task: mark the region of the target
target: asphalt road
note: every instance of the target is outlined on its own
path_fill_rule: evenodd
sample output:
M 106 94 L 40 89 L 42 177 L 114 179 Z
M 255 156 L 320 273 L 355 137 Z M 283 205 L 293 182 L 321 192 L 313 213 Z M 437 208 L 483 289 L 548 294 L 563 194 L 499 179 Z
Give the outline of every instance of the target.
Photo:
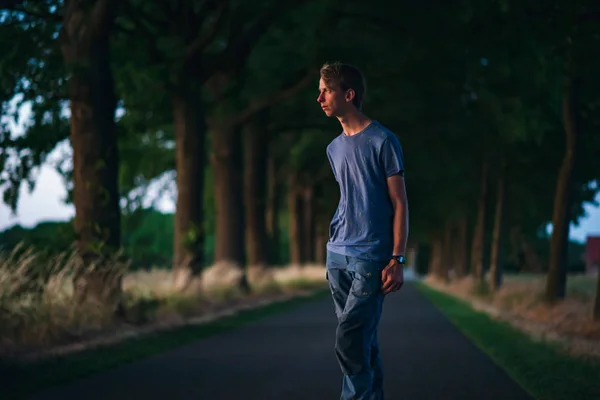
M 117 400 L 138 398 L 146 400 L 154 399 L 243 400 L 339 400 L 341 375 L 333 353 L 335 325 L 334 307 L 328 299 L 299 307 L 286 314 L 270 317 L 229 333 L 201 340 L 193 344 L 89 377 L 62 387 L 56 387 L 38 395 L 35 399 Z M 484 354 L 473 345 L 424 297 L 408 283 L 402 290 L 387 298 L 381 324 L 380 340 L 386 376 L 385 380 L 386 400 L 472 400 L 518 400 L 531 398 Z

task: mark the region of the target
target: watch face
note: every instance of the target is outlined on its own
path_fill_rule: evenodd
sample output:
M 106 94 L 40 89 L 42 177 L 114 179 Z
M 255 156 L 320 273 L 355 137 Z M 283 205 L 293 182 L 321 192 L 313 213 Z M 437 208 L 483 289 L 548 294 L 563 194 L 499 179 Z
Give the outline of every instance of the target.
M 405 257 L 403 256 L 393 256 L 393 259 L 396 259 L 400 264 L 404 264 L 405 262 Z

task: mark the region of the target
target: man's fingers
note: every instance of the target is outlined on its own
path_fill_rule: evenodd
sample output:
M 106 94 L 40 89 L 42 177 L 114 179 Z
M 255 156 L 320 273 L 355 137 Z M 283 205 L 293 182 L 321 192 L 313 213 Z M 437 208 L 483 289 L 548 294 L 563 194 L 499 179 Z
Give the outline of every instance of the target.
M 394 280 L 390 278 L 389 280 L 385 282 L 382 288 L 384 294 L 387 294 L 391 292 L 395 288 L 396 284 L 396 283 Z
M 382 291 L 384 294 L 388 294 L 392 292 L 397 291 L 402 287 L 404 282 L 402 281 L 395 281 L 391 279 L 387 280 L 382 287 Z
M 394 283 L 394 282 L 391 275 L 390 276 L 389 274 L 385 276 L 382 286 L 382 291 L 385 293 L 387 293 Z

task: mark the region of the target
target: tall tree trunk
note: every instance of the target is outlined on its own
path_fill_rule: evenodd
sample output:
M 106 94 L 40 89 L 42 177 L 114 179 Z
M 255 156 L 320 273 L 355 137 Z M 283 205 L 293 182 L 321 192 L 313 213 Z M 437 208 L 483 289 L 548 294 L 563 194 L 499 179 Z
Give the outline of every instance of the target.
M 77 301 L 97 301 L 115 310 L 120 305 L 121 285 L 121 273 L 107 259 L 120 245 L 120 217 L 118 179 L 119 162 L 115 119 L 116 97 L 112 72 L 110 66 L 110 37 L 115 17 L 116 0 L 97 0 L 89 8 L 79 1 L 65 0 L 63 23 L 59 38 L 63 57 L 70 74 L 68 86 L 71 113 L 70 122 L 70 140 L 73 150 L 73 170 L 75 219 L 74 226 L 77 237 L 77 247 L 80 253 L 83 268 L 76 273 L 74 279 L 74 294 Z
M 594 305 L 593 310 L 593 319 L 596 321 L 600 321 L 600 271 L 598 271 L 597 276 L 596 292 Z
M 447 274 L 444 273 L 443 258 L 443 241 L 436 237 L 431 243 L 431 248 L 430 265 L 429 269 L 430 273 L 433 273 L 435 278 L 441 280 L 446 281 Z
M 454 257 L 455 248 L 454 250 L 453 245 L 453 223 L 447 222 L 444 228 L 442 242 L 442 262 L 443 268 L 440 272 L 442 273 L 441 278 L 447 281 L 451 280 L 450 279 L 450 270 L 455 266 L 451 264 Z
M 540 256 L 531 242 L 525 235 L 521 234 L 521 247 L 523 252 L 526 272 L 535 273 L 540 273 L 543 269 L 542 262 Z
M 265 267 L 268 263 L 268 241 L 266 221 L 267 189 L 267 158 L 268 148 L 267 143 L 268 137 L 260 121 L 253 120 L 247 124 L 244 136 L 245 140 L 245 175 L 244 184 L 245 192 L 244 196 L 246 215 L 246 233 L 247 265 L 252 266 L 258 266 Z
M 301 192 L 302 210 L 302 229 L 301 229 L 303 237 L 302 242 L 302 258 L 303 262 L 308 263 L 315 261 L 315 250 L 314 246 L 315 240 L 315 221 L 314 198 L 314 194 L 313 187 L 309 186 L 305 186 Z
M 565 139 L 565 150 L 557 181 L 554 202 L 554 206 L 552 222 L 553 230 L 550 242 L 549 267 L 548 271 L 545 296 L 547 302 L 552 303 L 565 297 L 566 289 L 568 240 L 570 216 L 569 212 L 572 200 L 571 196 L 574 166 L 577 155 L 578 128 L 576 118 L 577 111 L 576 103 L 578 99 L 576 83 L 570 70 L 567 70 L 565 82 L 563 90 L 562 111 Z
M 488 194 L 487 192 L 488 170 L 488 164 L 485 160 L 482 165 L 480 194 L 478 202 L 478 210 L 471 251 L 471 273 L 475 279 L 479 281 L 483 280 L 485 271 L 485 243 L 486 221 L 486 206 Z
M 497 196 L 495 215 L 494 227 L 492 243 L 492 248 L 490 272 L 490 285 L 493 292 L 501 287 L 504 259 L 505 222 L 506 218 L 505 201 L 506 197 L 505 193 L 506 189 L 506 163 L 503 159 L 498 181 Z
M 461 278 L 467 275 L 468 267 L 468 252 L 469 248 L 468 237 L 468 218 L 464 215 L 458 222 L 456 236 L 454 236 L 453 245 L 455 249 L 453 260 L 456 278 Z
M 303 241 L 304 237 L 302 219 L 303 214 L 302 209 L 303 204 L 302 200 L 300 187 L 297 185 L 297 181 L 295 175 L 290 178 L 287 194 L 288 202 L 289 224 L 290 263 L 293 265 L 299 265 L 303 264 Z
M 406 268 L 411 270 L 415 276 L 417 273 L 417 259 L 419 255 L 419 244 L 420 243 L 408 240 L 411 244 L 407 246 L 407 253 L 406 258 L 407 258 L 406 262 L 407 262 Z
M 174 233 L 174 252 L 173 267 L 175 287 L 180 290 L 187 288 L 192 278 L 200 273 L 204 263 L 204 245 L 203 206 L 206 126 L 201 106 L 191 93 L 174 93 L 172 100 L 176 148 L 176 167 L 177 197 Z
M 315 262 L 319 265 L 325 265 L 326 261 L 326 250 L 328 238 L 329 227 L 329 223 L 323 215 L 319 215 L 316 219 L 315 228 L 314 248 L 315 256 Z
M 243 270 L 245 254 L 245 238 L 244 229 L 245 225 L 243 197 L 243 172 L 241 134 L 240 129 L 234 128 L 215 127 L 216 129 L 212 131 L 212 151 L 211 158 L 214 176 L 215 192 L 216 229 L 215 240 L 215 263 L 230 263 Z M 240 286 L 244 291 L 249 289 L 245 274 L 240 282 Z
M 266 221 L 266 226 L 269 243 L 269 264 L 276 264 L 280 262 L 280 239 L 279 216 L 279 186 L 280 188 L 277 171 L 277 165 L 271 142 L 269 147 L 267 163 L 267 185 L 268 189 L 267 202 L 265 217 Z

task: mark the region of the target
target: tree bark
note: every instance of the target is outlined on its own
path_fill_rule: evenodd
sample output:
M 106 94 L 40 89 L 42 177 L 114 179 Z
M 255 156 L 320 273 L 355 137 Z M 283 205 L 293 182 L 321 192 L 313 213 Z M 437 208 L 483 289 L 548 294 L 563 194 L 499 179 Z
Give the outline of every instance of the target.
M 505 177 L 506 164 L 504 160 L 502 162 L 500 174 L 498 181 L 496 208 L 492 242 L 490 274 L 490 286 L 493 291 L 495 291 L 499 289 L 501 285 L 504 260 L 505 222 L 506 218 L 505 200 L 506 198 L 506 175 Z
M 232 263 L 241 269 L 244 265 L 244 240 L 245 236 L 244 231 L 245 224 L 243 198 L 243 191 L 241 131 L 236 128 L 217 128 L 212 133 L 212 154 L 211 158 L 214 176 L 215 192 L 216 229 L 215 240 L 215 263 Z
M 417 266 L 416 264 L 419 253 L 419 243 L 411 240 L 410 239 L 407 245 L 406 265 L 405 267 L 412 270 L 416 275 L 417 271 Z
M 267 177 L 268 193 L 266 211 L 265 215 L 267 232 L 269 243 L 269 264 L 276 264 L 280 262 L 280 242 L 279 213 L 279 201 L 280 197 L 279 192 L 279 182 L 277 174 L 277 164 L 271 147 L 268 152 L 267 171 Z
M 315 250 L 314 246 L 315 242 L 315 221 L 314 198 L 314 192 L 312 186 L 305 186 L 300 194 L 302 203 L 302 227 L 301 231 L 303 236 L 302 243 L 302 261 L 305 263 L 310 263 L 315 261 Z
M 326 251 L 327 243 L 328 239 L 329 223 L 326 218 L 318 217 L 316 221 L 315 235 L 314 246 L 315 258 L 315 262 L 319 265 L 325 265 L 326 261 Z
M 600 321 L 600 270 L 597 275 L 597 279 L 596 292 L 594 305 L 593 310 L 593 319 L 596 321 Z
M 454 256 L 453 258 L 454 262 L 455 274 L 457 278 L 461 278 L 467 275 L 468 269 L 468 252 L 469 248 L 468 237 L 468 218 L 464 216 L 457 222 L 457 233 L 453 241 L 455 248 Z
M 268 241 L 266 221 L 267 191 L 267 170 L 268 136 L 263 126 L 254 120 L 247 124 L 244 136 L 245 142 L 245 153 L 244 184 L 245 192 L 244 196 L 246 216 L 246 234 L 247 264 L 251 266 L 258 266 L 265 267 L 268 263 Z
M 451 223 L 447 222 L 444 226 L 443 233 L 441 239 L 441 243 L 442 247 L 441 252 L 441 262 L 442 266 L 440 269 L 440 278 L 449 281 L 450 276 L 450 272 L 453 267 L 452 262 L 454 251 L 452 244 L 453 228 Z
M 289 182 L 289 185 L 287 193 L 289 218 L 289 235 L 290 257 L 290 264 L 295 265 L 299 265 L 303 264 L 303 243 L 304 237 L 302 219 L 303 213 L 302 208 L 303 204 L 301 195 L 301 191 L 294 176 L 292 176 Z
M 77 271 L 74 277 L 74 296 L 78 302 L 95 301 L 111 308 L 114 313 L 120 304 L 121 286 L 121 272 L 108 259 L 120 246 L 121 239 L 118 176 L 119 161 L 115 118 L 116 100 L 113 77 L 110 65 L 110 36 L 115 18 L 116 2 L 112 0 L 97 0 L 89 8 L 79 1 L 65 0 L 63 23 L 59 38 L 63 58 L 70 74 L 68 85 L 71 115 L 70 120 L 70 140 L 73 150 L 73 169 L 75 218 L 74 226 L 77 237 L 76 243 L 79 253 L 82 268 Z
M 574 165 L 575 165 L 578 136 L 578 127 L 576 121 L 576 111 L 577 91 L 576 84 L 570 72 L 567 71 L 563 92 L 562 111 L 565 139 L 565 150 L 557 181 L 554 202 L 554 206 L 552 222 L 553 230 L 550 241 L 549 267 L 547 276 L 545 297 L 547 302 L 551 303 L 564 298 L 566 293 L 567 261 L 568 238 L 570 217 L 569 212 L 572 201 L 571 197 Z
M 485 243 L 486 221 L 486 206 L 488 194 L 487 192 L 488 168 L 488 163 L 484 160 L 482 167 L 481 184 L 477 216 L 471 251 L 471 273 L 475 279 L 480 281 L 483 280 L 485 271 Z
M 447 281 L 447 274 L 444 273 L 443 260 L 443 242 L 439 238 L 435 238 L 431 243 L 431 249 L 430 264 L 429 271 L 434 274 L 436 278 L 443 281 Z
M 452 262 L 454 251 L 452 244 L 453 228 L 451 223 L 446 223 L 444 228 L 442 240 L 442 252 L 441 261 L 440 278 L 446 281 L 450 281 L 450 271 L 453 267 Z
M 175 286 L 179 291 L 187 288 L 192 278 L 200 273 L 204 262 L 204 249 L 203 202 L 205 155 L 205 137 L 206 127 L 202 110 L 200 104 L 195 100 L 193 95 L 187 94 L 173 94 L 172 103 L 173 108 L 176 150 L 176 169 L 177 195 L 174 234 L 174 252 L 173 267 Z
M 530 241 L 525 235 L 521 234 L 521 238 L 522 250 L 524 255 L 525 267 L 526 265 L 525 271 L 532 273 L 540 273 L 543 269 L 542 262 L 538 253 L 535 248 Z

